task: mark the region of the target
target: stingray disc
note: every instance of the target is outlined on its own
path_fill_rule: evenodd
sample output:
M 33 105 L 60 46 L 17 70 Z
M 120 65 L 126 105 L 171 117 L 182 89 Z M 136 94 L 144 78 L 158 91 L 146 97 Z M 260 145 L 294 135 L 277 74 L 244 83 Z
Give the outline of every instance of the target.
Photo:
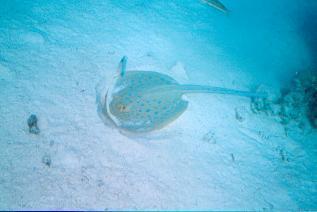
M 129 131 L 144 132 L 161 128 L 179 117 L 187 108 L 188 102 L 182 99 L 182 93 L 176 92 L 167 93 L 165 92 L 161 93 L 157 92 L 154 94 L 148 93 L 149 89 L 156 88 L 167 85 L 178 85 L 178 83 L 172 78 L 166 75 L 150 71 L 128 71 L 123 77 L 119 77 L 115 83 L 112 90 L 106 95 L 111 95 L 111 98 L 106 98 L 106 104 L 107 106 L 106 111 L 108 115 L 117 126 Z

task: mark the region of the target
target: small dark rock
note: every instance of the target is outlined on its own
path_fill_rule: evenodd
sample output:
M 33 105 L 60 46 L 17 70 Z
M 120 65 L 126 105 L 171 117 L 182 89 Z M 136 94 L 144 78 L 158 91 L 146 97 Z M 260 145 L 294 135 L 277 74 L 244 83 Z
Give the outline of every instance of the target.
M 51 159 L 50 155 L 44 155 L 42 158 L 42 163 L 49 167 L 51 166 Z
M 100 187 L 104 186 L 104 184 L 103 180 L 97 180 L 97 184 L 99 188 Z
M 231 160 L 234 162 L 235 161 L 235 157 L 233 153 L 231 153 L 230 156 L 231 156 Z
M 56 142 L 54 140 L 50 140 L 50 143 L 49 144 L 51 148 L 54 144 Z
M 241 122 L 245 121 L 246 111 L 247 110 L 243 107 L 236 107 L 235 110 L 235 115 L 236 121 L 237 119 L 240 123 Z
M 39 134 L 40 132 L 40 130 L 37 125 L 38 120 L 36 115 L 33 114 L 28 118 L 27 123 L 29 128 L 29 132 L 33 134 Z

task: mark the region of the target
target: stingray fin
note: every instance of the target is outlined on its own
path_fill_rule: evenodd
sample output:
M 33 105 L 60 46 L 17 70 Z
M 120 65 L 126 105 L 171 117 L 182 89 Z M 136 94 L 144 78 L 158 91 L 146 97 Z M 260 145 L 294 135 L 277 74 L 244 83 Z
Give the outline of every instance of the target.
M 155 94 L 164 95 L 168 95 L 168 93 L 174 92 L 178 92 L 183 94 L 188 93 L 210 93 L 221 94 L 232 95 L 248 97 L 263 98 L 267 98 L 267 93 L 263 92 L 253 92 L 230 89 L 225 88 L 208 86 L 200 85 L 190 85 L 184 84 L 186 85 L 170 85 L 160 86 L 150 89 L 146 93 L 154 95 Z
M 127 56 L 123 56 L 119 63 L 117 70 L 118 76 L 123 77 L 125 75 L 127 62 L 128 58 Z

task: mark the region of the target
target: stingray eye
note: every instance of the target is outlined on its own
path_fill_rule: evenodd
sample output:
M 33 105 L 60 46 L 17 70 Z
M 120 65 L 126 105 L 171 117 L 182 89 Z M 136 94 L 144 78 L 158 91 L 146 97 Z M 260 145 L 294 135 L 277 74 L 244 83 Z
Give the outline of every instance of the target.
M 127 111 L 127 106 L 123 104 L 119 104 L 118 103 L 117 108 L 120 112 L 127 112 L 128 110 Z

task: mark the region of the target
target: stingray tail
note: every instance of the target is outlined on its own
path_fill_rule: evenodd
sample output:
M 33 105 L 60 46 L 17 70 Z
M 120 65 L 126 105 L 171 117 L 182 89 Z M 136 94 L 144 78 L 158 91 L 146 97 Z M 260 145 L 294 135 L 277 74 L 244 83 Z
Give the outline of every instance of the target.
M 184 93 L 213 93 L 220 94 L 235 95 L 239 96 L 252 97 L 265 98 L 267 97 L 267 93 L 261 92 L 256 92 L 242 91 L 238 90 L 230 89 L 225 88 L 208 86 L 194 85 L 181 85 L 180 88 Z
M 188 93 L 212 93 L 219 94 L 232 95 L 248 97 L 262 98 L 266 98 L 268 94 L 264 92 L 253 92 L 230 89 L 225 88 L 208 86 L 198 85 L 168 85 L 166 86 L 159 87 L 149 90 L 151 91 L 148 92 L 153 94 L 157 92 L 163 94 L 161 93 L 168 92 L 166 93 L 175 92 L 180 92 L 185 94 Z

